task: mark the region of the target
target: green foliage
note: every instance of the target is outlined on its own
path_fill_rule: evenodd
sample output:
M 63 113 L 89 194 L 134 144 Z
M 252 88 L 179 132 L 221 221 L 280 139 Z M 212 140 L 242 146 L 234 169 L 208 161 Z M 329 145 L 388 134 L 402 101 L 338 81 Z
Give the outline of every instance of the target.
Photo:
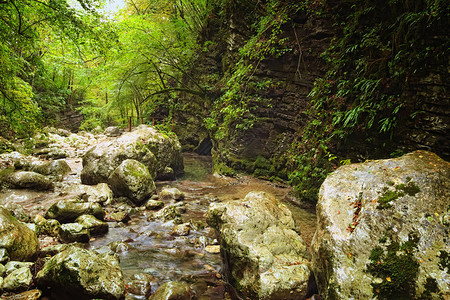
M 443 0 L 397 1 L 382 2 L 371 0 L 360 0 L 349 2 L 342 2 L 336 5 L 327 0 L 325 4 L 333 7 L 326 12 L 335 22 L 335 28 L 341 33 L 334 38 L 329 47 L 322 55 L 328 67 L 328 71 L 325 76 L 316 80 L 310 96 L 313 105 L 307 113 L 312 117 L 310 122 L 321 123 L 312 130 L 305 128 L 293 145 L 290 155 L 293 171 L 289 177 L 296 190 L 309 194 L 305 198 L 314 201 L 317 197 L 316 192 L 329 171 L 337 166 L 334 160 L 327 161 L 326 156 L 330 157 L 339 156 L 329 152 L 336 152 L 340 146 L 352 143 L 352 137 L 369 140 L 375 138 L 379 140 L 392 140 L 400 118 L 414 118 L 419 111 L 406 111 L 409 98 L 404 95 L 411 78 L 427 77 L 431 70 L 435 71 L 442 66 L 448 65 L 450 42 L 444 28 L 449 28 L 450 13 L 448 4 Z
M 81 60 L 87 59 L 85 50 L 89 49 L 90 53 L 101 50 L 106 37 L 101 30 L 96 30 L 101 24 L 99 17 L 95 12 L 96 2 L 82 0 L 78 1 L 79 9 L 72 8 L 66 0 L 56 0 L 49 3 L 34 0 L 30 1 L 5 1 L 0 4 L 0 38 L 2 42 L 0 46 L 0 113 L 0 127 L 2 135 L 10 137 L 15 136 L 24 137 L 32 134 L 43 123 L 48 123 L 73 95 L 73 74 L 65 78 L 58 78 L 58 72 L 69 69 L 67 62 L 58 62 L 54 54 L 59 52 L 63 58 L 74 57 L 72 50 L 76 49 L 77 56 L 83 56 Z
M 260 7 L 254 3 L 245 2 L 236 4 L 232 1 L 223 1 L 219 3 L 219 11 L 225 14 L 229 11 L 253 10 L 257 13 L 247 15 L 250 32 L 250 37 L 243 46 L 239 48 L 237 62 L 228 69 L 222 81 L 224 86 L 221 97 L 214 102 L 212 112 L 205 122 L 206 128 L 212 133 L 216 140 L 233 137 L 236 131 L 244 131 L 253 127 L 258 120 L 255 116 L 254 111 L 262 107 L 271 108 L 270 99 L 261 97 L 259 92 L 271 89 L 274 85 L 273 79 L 261 79 L 254 76 L 256 72 L 261 71 L 260 66 L 262 61 L 269 58 L 277 58 L 292 50 L 289 46 L 288 38 L 283 37 L 284 27 L 290 21 L 290 17 L 301 9 L 301 4 L 295 1 L 285 1 L 271 0 L 266 2 Z

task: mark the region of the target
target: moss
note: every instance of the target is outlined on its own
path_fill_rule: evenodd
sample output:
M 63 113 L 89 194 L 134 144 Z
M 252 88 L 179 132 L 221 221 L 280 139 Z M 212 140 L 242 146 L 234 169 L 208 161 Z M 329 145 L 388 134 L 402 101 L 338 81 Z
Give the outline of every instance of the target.
M 445 270 L 446 267 L 447 269 L 447 273 L 450 274 L 450 257 L 448 252 L 441 250 L 440 253 L 438 265 L 440 270 Z
M 124 168 L 124 175 L 127 176 L 131 176 L 135 178 L 140 178 L 146 175 L 145 169 L 140 166 L 136 166 L 136 168 L 134 168 L 131 166 L 126 166 L 128 167 Z
M 383 193 L 378 200 L 379 204 L 376 209 L 381 209 L 390 208 L 391 206 L 390 202 L 394 201 L 406 195 L 413 196 L 420 192 L 420 188 L 413 182 L 412 182 L 410 177 L 407 177 L 407 184 L 402 183 L 394 186 L 395 190 L 392 190 L 386 187 L 382 188 Z
M 381 283 L 372 283 L 374 295 L 378 295 L 378 299 L 413 299 L 415 295 L 415 284 L 418 272 L 419 264 L 413 255 L 413 251 L 417 244 L 418 240 L 416 236 L 411 235 L 408 241 L 401 244 L 396 241 L 391 239 L 386 242 L 385 249 L 380 246 L 374 248 L 369 256 L 370 262 L 367 267 L 368 272 L 375 277 L 383 279 Z

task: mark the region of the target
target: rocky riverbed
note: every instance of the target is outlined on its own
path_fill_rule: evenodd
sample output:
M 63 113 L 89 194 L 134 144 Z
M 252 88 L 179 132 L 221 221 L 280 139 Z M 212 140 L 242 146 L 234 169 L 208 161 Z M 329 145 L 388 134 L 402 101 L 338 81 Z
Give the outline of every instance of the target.
M 234 288 L 230 286 L 225 278 L 219 244 L 215 231 L 206 223 L 206 213 L 210 204 L 242 199 L 251 191 L 264 191 L 274 195 L 279 199 L 285 199 L 290 189 L 250 177 L 228 178 L 212 174 L 212 158 L 193 154 L 184 154 L 184 172 L 171 180 L 156 181 L 155 189 L 149 192 L 145 200 L 134 203 L 132 197 L 115 197 L 106 183 L 88 182 L 95 185 L 83 185 L 80 176 L 83 171 L 83 159 L 88 151 L 94 152 L 96 145 L 114 144 L 117 138 L 101 134 L 95 135 L 87 133 L 75 134 L 56 132 L 41 138 L 43 147 L 36 147 L 34 156 L 24 157 L 18 154 L 3 155 L 3 165 L 16 166 L 16 170 L 34 172 L 30 166 L 39 161 L 64 161 L 70 169 L 66 168 L 50 179 L 53 186 L 45 190 L 29 189 L 18 189 L 8 183 L 0 195 L 0 204 L 9 209 L 16 217 L 20 215 L 39 236 L 40 258 L 32 260 L 31 278 L 39 274 L 34 280 L 22 282 L 18 288 L 3 288 L 3 297 L 12 297 L 24 290 L 36 288 L 40 291 L 30 295 L 36 297 L 41 294 L 52 299 L 69 298 L 76 299 L 98 297 L 115 299 L 126 295 L 126 299 L 145 299 L 151 295 L 155 299 L 167 299 L 167 291 L 180 294 L 181 299 L 237 299 Z M 295 213 L 296 221 L 308 246 L 314 233 L 315 214 L 286 203 Z M 66 282 L 60 280 L 66 270 L 78 269 L 70 264 L 69 257 L 76 257 L 85 270 L 90 261 L 105 267 L 78 274 L 72 288 L 67 288 Z M 101 285 L 110 287 L 106 290 L 89 288 L 88 282 L 92 282 L 92 274 L 99 274 L 103 271 L 121 274 L 122 280 L 115 282 L 116 278 L 104 278 Z M 85 220 L 77 218 L 69 213 L 81 209 L 86 209 L 88 215 L 100 210 L 93 222 L 99 222 L 97 227 Z M 75 195 L 89 201 L 76 201 L 73 209 L 67 205 Z M 163 174 L 166 166 L 159 164 L 155 170 Z M 60 267 L 50 270 L 48 262 L 50 255 L 53 264 Z M 11 282 L 10 273 L 4 273 L 3 279 Z M 74 246 L 60 248 L 69 242 L 75 242 Z M 9 259 L 5 257 L 3 263 L 7 265 Z M 152 174 L 167 179 L 167 174 L 163 176 Z M 83 235 L 83 229 L 87 229 L 87 234 Z

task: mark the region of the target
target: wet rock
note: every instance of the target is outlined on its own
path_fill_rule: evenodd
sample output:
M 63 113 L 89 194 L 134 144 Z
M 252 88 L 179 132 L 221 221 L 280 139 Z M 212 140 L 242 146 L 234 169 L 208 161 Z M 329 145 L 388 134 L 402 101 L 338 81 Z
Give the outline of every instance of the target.
M 60 244 L 50 245 L 43 248 L 41 250 L 39 254 L 40 257 L 44 257 L 53 256 L 57 254 L 66 250 L 71 247 L 76 247 L 84 249 L 84 244 L 75 242 L 76 243 L 66 244 Z
M 50 179 L 38 173 L 26 171 L 18 171 L 10 174 L 5 177 L 5 181 L 8 187 L 12 188 L 21 189 L 47 190 L 51 189 L 53 188 L 53 184 Z
M 8 275 L 12 273 L 12 272 L 22 268 L 29 268 L 34 264 L 30 262 L 11 261 L 5 265 L 5 271 L 6 275 Z
M 3 277 L 6 272 L 6 269 L 4 265 L 2 264 L 0 264 L 0 277 Z M 0 286 L 1 288 L 1 284 Z
M 22 222 L 26 223 L 30 221 L 30 217 L 27 214 L 22 206 L 13 202 L 10 202 L 5 205 L 4 204 L 4 208 L 8 210 L 11 214 L 14 217 L 18 220 Z
M 56 160 L 52 161 L 34 161 L 30 163 L 29 170 L 43 175 L 50 176 L 59 180 L 63 180 L 61 179 L 67 174 L 71 172 L 71 168 L 70 167 L 65 160 Z
M 10 273 L 4 279 L 3 285 L 3 289 L 6 291 L 13 292 L 21 292 L 27 290 L 32 283 L 33 281 L 33 277 L 29 267 L 21 267 L 23 268 L 16 269 Z
M 145 208 L 149 210 L 156 210 L 161 208 L 164 207 L 164 203 L 163 201 L 155 200 L 150 200 L 145 204 Z
M 36 215 L 33 221 L 39 228 L 40 235 L 41 234 L 48 235 L 54 237 L 58 236 L 59 231 L 61 226 L 60 222 L 54 219 L 46 219 L 42 216 L 40 215 Z
M 107 127 L 104 131 L 104 134 L 109 137 L 117 137 L 121 135 L 124 131 L 124 130 L 116 126 L 109 126 L 111 127 Z
M 72 194 L 81 199 L 85 202 L 90 202 L 102 204 L 108 204 L 112 201 L 113 197 L 113 193 L 108 184 L 104 183 L 100 183 L 94 186 L 88 185 L 75 185 L 70 187 L 67 191 L 67 193 Z
M 166 166 L 173 168 L 176 174 L 182 172 L 183 168 L 183 159 L 181 153 L 181 147 L 177 138 L 168 136 L 151 127 L 142 124 L 131 132 L 126 132 L 116 139 L 102 142 L 98 144 L 87 152 L 83 158 L 83 169 L 81 175 L 81 179 L 84 184 L 96 184 L 102 182 L 107 182 L 109 177 L 116 168 L 126 159 L 134 159 L 144 164 L 148 169 L 153 178 L 158 174 L 163 172 Z
M 137 204 L 150 197 L 155 192 L 156 188 L 151 175 L 147 167 L 138 161 L 130 159 L 126 159 L 113 172 L 108 179 L 108 184 L 110 185 L 115 196 L 124 196 L 129 198 Z
M 8 211 L 2 207 L 0 207 L 0 249 L 4 248 L 11 260 L 28 260 L 35 256 L 39 248 L 38 240 L 36 234 L 23 224 L 14 219 Z
M 0 248 L 0 263 L 7 263 L 9 260 L 9 255 L 7 251 L 8 250 L 4 248 Z
M 130 221 L 130 217 L 129 214 L 123 211 L 118 211 L 120 212 L 115 212 L 108 214 L 105 218 L 106 221 L 110 221 L 121 222 L 126 223 Z
M 115 253 L 125 253 L 133 249 L 135 249 L 134 247 L 130 245 L 126 242 L 118 241 L 114 241 L 116 242 L 112 242 L 108 245 L 112 252 L 113 251 Z
M 229 277 L 232 283 L 244 294 L 253 299 L 302 299 L 306 296 L 310 274 L 307 247 L 303 240 L 300 236 L 288 208 L 272 196 L 262 192 L 251 192 L 242 200 L 229 201 L 225 203 L 214 203 L 210 205 L 206 221 L 218 231 L 220 238 L 220 245 L 225 257 L 225 263 L 229 270 Z
M 108 232 L 108 224 L 105 222 L 98 220 L 98 219 L 91 215 L 82 215 L 75 220 L 75 222 L 81 224 L 84 228 L 88 230 L 91 236 L 94 235 L 100 235 L 104 234 Z
M 190 231 L 190 224 L 188 223 L 183 223 L 185 224 L 181 224 L 175 225 L 171 233 L 171 235 L 176 236 L 185 236 L 189 235 Z
M 46 218 L 55 219 L 62 223 L 67 222 L 72 222 L 78 217 L 82 215 L 87 214 L 93 215 L 97 218 L 103 220 L 105 213 L 102 207 L 98 203 L 84 202 L 79 201 L 75 199 L 70 199 L 68 200 L 61 200 L 51 206 L 48 210 L 46 214 Z
M 176 224 L 181 224 L 182 220 L 181 215 L 176 206 L 171 205 L 163 208 L 157 212 L 153 214 L 152 218 L 158 219 L 162 222 L 167 222 L 172 221 Z
M 59 240 L 65 243 L 80 242 L 85 243 L 89 242 L 90 238 L 90 234 L 88 229 L 84 228 L 82 224 L 76 223 L 68 223 L 66 224 L 62 224 L 60 228 L 58 236 Z
M 217 254 L 220 253 L 220 245 L 210 245 L 206 246 L 204 250 L 209 253 L 213 254 Z
M 125 293 L 125 288 L 118 258 L 112 255 L 100 255 L 92 251 L 87 250 L 72 246 L 48 260 L 41 271 L 37 274 L 36 279 L 38 287 L 45 288 L 51 287 L 53 294 L 58 296 L 59 299 L 90 299 L 94 298 L 109 299 L 121 299 Z
M 165 187 L 160 191 L 159 196 L 159 198 L 162 200 L 169 200 L 182 201 L 184 198 L 184 193 L 180 191 L 180 190 L 176 188 Z
M 193 294 L 188 284 L 184 282 L 169 281 L 165 283 L 160 286 L 152 296 L 150 296 L 149 300 L 188 300 L 193 299 Z
M 129 280 L 128 285 L 129 287 L 127 291 L 132 294 L 140 296 L 148 297 L 152 292 L 152 288 L 156 290 L 157 279 L 153 276 L 149 274 L 145 273 L 139 273 L 137 274 L 133 274 L 130 281 Z
M 318 225 L 312 243 L 312 264 L 320 294 L 325 298 L 342 299 L 356 298 L 361 299 L 394 299 L 401 294 L 404 299 L 438 299 L 437 294 L 450 294 L 450 277 L 448 261 L 450 246 L 448 242 L 450 195 L 450 164 L 444 161 L 434 154 L 424 151 L 416 151 L 395 159 L 381 160 L 343 166 L 328 176 L 321 187 L 317 207 Z
M 19 294 L 17 294 L 9 296 L 2 296 L 1 299 L 4 300 L 37 300 L 41 298 L 42 293 L 41 291 L 37 289 L 33 289 L 33 290 L 26 291 Z

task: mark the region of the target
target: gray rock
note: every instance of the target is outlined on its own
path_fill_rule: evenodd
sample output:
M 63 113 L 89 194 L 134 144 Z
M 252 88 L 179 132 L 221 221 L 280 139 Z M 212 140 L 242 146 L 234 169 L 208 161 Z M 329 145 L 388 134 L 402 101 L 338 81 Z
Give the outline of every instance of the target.
M 320 294 L 327 299 L 395 299 L 400 295 L 406 299 L 439 299 L 438 295 L 448 295 L 450 291 L 450 276 L 448 260 L 450 245 L 448 238 L 450 211 L 450 164 L 430 152 L 417 151 L 398 158 L 354 164 L 341 167 L 327 177 L 320 190 L 317 206 L 318 225 L 312 243 L 312 265 L 317 281 Z
M 105 136 L 114 137 L 120 136 L 123 132 L 124 130 L 116 126 L 109 126 L 111 127 L 107 127 L 104 131 Z
M 182 201 L 184 198 L 184 193 L 180 191 L 180 190 L 176 188 L 165 187 L 160 191 L 159 196 L 159 198 L 162 200 L 169 200 Z
M 124 196 L 129 198 L 133 201 L 138 204 L 151 196 L 155 192 L 156 188 L 152 176 L 146 166 L 138 161 L 130 159 L 126 159 L 120 164 L 109 177 L 108 182 L 115 196 Z
M 3 287 L 4 290 L 10 292 L 21 292 L 27 290 L 32 283 L 33 281 L 33 277 L 29 267 L 21 267 L 23 268 L 16 269 L 4 278 Z
M 11 260 L 28 260 L 35 256 L 39 248 L 38 240 L 36 234 L 25 225 L 14 219 L 8 211 L 2 207 L 0 207 L 0 249 L 2 248 L 6 249 L 8 255 Z
M 95 252 L 71 246 L 46 262 L 42 270 L 37 274 L 36 279 L 38 287 L 45 288 L 50 287 L 55 295 L 60 299 L 90 299 L 94 298 L 109 299 L 121 299 L 125 293 L 125 288 L 121 269 L 118 258 L 112 255 L 100 255 Z
M 210 205 L 207 217 L 207 222 L 218 231 L 220 238 L 220 246 L 225 258 L 225 263 L 228 268 L 230 281 L 244 294 L 252 299 L 302 299 L 306 297 L 310 275 L 308 255 L 306 244 L 300 236 L 288 208 L 272 196 L 262 192 L 251 192 L 243 200 L 229 201 L 225 203 L 215 203 Z
M 154 294 L 150 296 L 149 300 L 189 300 L 193 298 L 193 293 L 187 283 L 183 282 L 170 281 L 163 284 L 158 288 Z
M 62 224 L 60 228 L 58 236 L 59 240 L 65 243 L 80 242 L 85 243 L 89 242 L 90 238 L 90 234 L 88 229 L 87 229 L 82 225 L 78 223 L 68 223 L 66 224 Z
M 53 185 L 49 178 L 41 174 L 35 172 L 23 171 L 19 171 L 9 174 L 5 179 L 6 183 L 10 188 L 23 189 L 46 190 L 52 189 Z
M 177 138 L 168 136 L 159 132 L 152 127 L 141 125 L 131 132 L 127 132 L 116 139 L 100 143 L 88 151 L 83 158 L 83 169 L 81 175 L 81 179 L 84 184 L 96 184 L 102 182 L 107 182 L 110 175 L 125 159 L 133 159 L 145 164 L 154 179 L 157 174 L 164 172 L 165 167 L 170 166 L 176 174 L 183 171 L 183 159 L 181 153 L 181 146 Z
M 51 206 L 48 210 L 46 214 L 46 218 L 55 219 L 62 223 L 67 222 L 72 222 L 78 217 L 85 214 L 89 214 L 94 216 L 99 219 L 103 220 L 105 213 L 102 207 L 98 203 L 86 202 L 82 202 L 78 200 L 75 199 L 71 200 L 61 200 Z
M 91 236 L 94 235 L 100 235 L 104 234 L 108 232 L 108 224 L 105 222 L 99 220 L 93 216 L 91 215 L 82 215 L 75 220 L 75 222 L 81 224 L 84 228 L 88 230 Z

